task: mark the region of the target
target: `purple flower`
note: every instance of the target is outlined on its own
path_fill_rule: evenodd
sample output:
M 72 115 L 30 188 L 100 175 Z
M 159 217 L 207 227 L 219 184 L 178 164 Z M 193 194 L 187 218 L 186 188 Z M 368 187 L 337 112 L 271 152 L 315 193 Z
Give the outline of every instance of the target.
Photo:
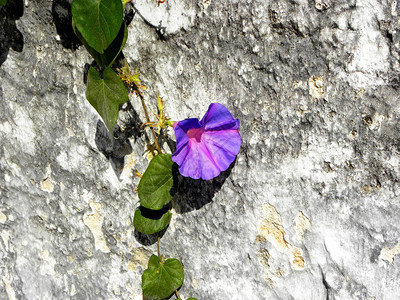
M 184 176 L 199 179 L 209 180 L 217 176 L 223 171 L 227 170 L 230 165 L 234 160 L 239 151 L 241 143 L 241 138 L 238 131 L 239 127 L 239 120 L 234 118 L 227 108 L 221 104 L 213 102 L 200 122 L 197 118 L 192 118 L 174 123 L 174 127 L 176 140 L 176 150 L 171 159 L 178 164 L 180 173 Z

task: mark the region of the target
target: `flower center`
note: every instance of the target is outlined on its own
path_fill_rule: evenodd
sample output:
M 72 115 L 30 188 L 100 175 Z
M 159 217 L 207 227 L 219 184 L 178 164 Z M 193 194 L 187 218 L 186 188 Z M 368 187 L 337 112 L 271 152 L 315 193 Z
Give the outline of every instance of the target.
M 195 140 L 199 143 L 201 141 L 201 137 L 204 131 L 205 130 L 201 127 L 199 128 L 191 129 L 187 131 L 187 135 L 189 139 Z

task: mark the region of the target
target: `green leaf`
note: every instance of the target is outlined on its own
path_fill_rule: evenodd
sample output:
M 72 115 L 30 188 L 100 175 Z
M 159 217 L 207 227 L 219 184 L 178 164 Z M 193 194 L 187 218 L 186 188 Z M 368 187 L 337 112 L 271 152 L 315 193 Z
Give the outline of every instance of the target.
M 88 73 L 88 78 L 86 96 L 91 105 L 95 108 L 102 118 L 111 134 L 113 134 L 113 128 L 118 118 L 119 104 L 127 102 L 129 99 L 126 89 L 123 83 L 111 68 L 106 68 L 103 72 L 103 78 L 101 78 L 96 70 L 91 66 Z
M 169 296 L 183 284 L 184 276 L 184 272 L 182 264 L 178 260 L 173 258 L 169 258 L 164 261 L 157 256 L 153 254 L 150 258 L 148 265 L 148 269 L 145 270 L 142 276 L 142 286 L 143 294 L 148 297 L 154 299 L 161 299 L 165 298 Z
M 117 57 L 124 47 L 128 37 L 128 31 L 125 23 L 123 23 L 117 36 L 110 45 L 104 52 L 105 53 L 101 56 L 103 57 L 104 65 L 107 67 L 111 65 Z
M 160 210 L 165 204 L 169 203 L 172 198 L 170 191 L 173 185 L 173 181 L 172 168 L 173 162 L 171 158 L 171 154 L 159 154 L 152 159 L 149 164 L 138 185 L 138 194 L 140 201 L 140 203 L 143 207 L 154 210 Z
M 135 210 L 134 219 L 134 226 L 136 230 L 144 234 L 153 234 L 162 230 L 169 224 L 172 216 L 172 213 L 169 211 L 161 210 L 155 211 L 151 210 L 141 207 Z
M 5 6 L 7 4 L 7 0 L 0 0 L 0 5 Z
M 97 52 L 94 48 L 90 47 L 86 40 L 84 39 L 82 35 L 76 27 L 73 22 L 73 29 L 75 34 L 81 41 L 87 50 L 99 65 L 103 69 L 110 66 L 114 61 L 122 50 L 126 42 L 128 35 L 128 31 L 125 23 L 122 24 L 117 36 L 110 45 L 104 52 L 103 54 Z
M 71 6 L 72 14 L 74 23 L 79 31 L 90 46 L 103 55 L 105 49 L 110 45 L 117 35 L 121 26 L 123 18 L 123 6 L 121 0 L 74 0 Z

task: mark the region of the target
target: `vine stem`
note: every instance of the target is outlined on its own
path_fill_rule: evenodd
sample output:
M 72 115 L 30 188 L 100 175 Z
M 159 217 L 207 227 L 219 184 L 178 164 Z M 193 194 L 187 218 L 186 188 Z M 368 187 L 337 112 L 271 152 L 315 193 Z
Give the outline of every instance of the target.
M 150 120 L 146 104 L 145 103 L 144 98 L 140 93 L 136 93 L 138 94 L 141 101 L 142 106 L 145 114 L 146 120 L 149 124 L 150 122 Z M 163 153 L 162 152 L 160 147 L 158 143 L 157 136 L 153 128 L 150 127 L 150 129 L 152 133 L 154 139 L 155 145 L 156 148 L 159 154 Z
M 140 88 L 141 87 L 136 84 L 132 84 L 132 82 L 130 82 L 130 86 L 131 90 L 136 92 L 136 95 L 140 98 L 143 109 L 145 114 L 146 120 L 147 123 L 151 123 L 147 108 L 142 92 L 141 93 Z M 158 154 L 162 153 L 161 149 L 158 143 L 157 136 L 153 128 L 151 126 L 150 128 L 154 139 L 154 143 Z M 129 70 L 129 75 L 130 73 L 130 67 L 128 62 L 124 58 L 123 62 L 125 67 Z M 131 2 L 131 0 L 123 0 L 125 4 Z M 120 78 L 122 79 L 121 75 Z
M 161 234 L 157 233 L 157 247 L 158 257 L 161 258 L 160 249 L 160 235 Z
M 180 299 L 180 296 L 178 290 L 175 290 L 176 297 Z

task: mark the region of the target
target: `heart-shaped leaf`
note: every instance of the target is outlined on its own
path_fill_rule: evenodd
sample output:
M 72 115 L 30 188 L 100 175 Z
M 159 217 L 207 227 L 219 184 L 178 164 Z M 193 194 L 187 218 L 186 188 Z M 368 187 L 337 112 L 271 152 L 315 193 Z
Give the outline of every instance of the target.
M 153 234 L 162 230 L 169 224 L 172 216 L 172 213 L 169 211 L 165 211 L 164 209 L 155 211 L 147 209 L 143 207 L 139 207 L 135 212 L 134 217 L 134 226 L 136 230 L 144 234 Z
M 128 37 L 128 31 L 125 23 L 123 23 L 117 36 L 110 45 L 104 52 L 102 56 L 105 67 L 111 66 L 111 65 L 117 57 L 125 45 L 126 42 Z
M 127 102 L 129 99 L 126 89 L 123 83 L 111 68 L 106 68 L 103 72 L 103 78 L 101 78 L 96 70 L 91 66 L 88 73 L 88 78 L 86 96 L 91 105 L 95 108 L 102 118 L 111 134 L 113 134 L 113 128 L 118 118 L 119 104 Z
M 161 299 L 165 298 L 169 296 L 183 284 L 184 276 L 184 272 L 182 264 L 177 259 L 171 258 L 164 260 L 160 260 L 159 256 L 153 255 L 150 258 L 148 265 L 148 269 L 145 270 L 142 276 L 142 286 L 143 294 L 148 297 L 154 299 Z
M 110 66 L 114 61 L 123 48 L 126 42 L 128 35 L 128 31 L 125 23 L 122 24 L 117 36 L 110 45 L 107 49 L 105 49 L 103 54 L 97 52 L 94 48 L 90 47 L 86 40 L 84 39 L 82 35 L 76 27 L 73 22 L 73 29 L 75 34 L 81 41 L 93 58 L 99 65 L 103 69 Z
M 123 6 L 121 0 L 73 0 L 71 7 L 74 24 L 90 46 L 103 55 L 104 50 L 110 45 L 117 35 L 121 26 L 123 18 Z
M 173 162 L 171 158 L 171 154 L 159 154 L 152 159 L 149 164 L 138 185 L 138 194 L 140 201 L 140 203 L 143 207 L 154 210 L 160 210 L 165 204 L 169 203 L 172 198 L 170 191 L 173 185 L 173 181 L 172 168 Z

